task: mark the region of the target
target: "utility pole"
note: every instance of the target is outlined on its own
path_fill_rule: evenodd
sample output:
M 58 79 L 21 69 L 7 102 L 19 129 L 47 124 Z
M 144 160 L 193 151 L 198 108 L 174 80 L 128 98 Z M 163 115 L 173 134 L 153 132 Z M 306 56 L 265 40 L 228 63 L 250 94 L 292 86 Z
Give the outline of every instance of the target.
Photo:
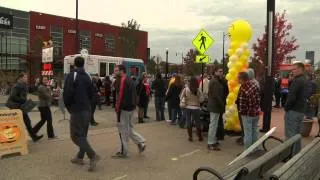
M 78 0 L 76 0 L 76 53 L 77 55 L 80 51 L 79 42 L 79 29 L 78 14 Z
M 275 19 L 274 21 L 275 13 L 275 0 L 267 0 L 267 49 L 265 61 L 265 70 L 266 68 L 265 75 L 265 87 L 264 94 L 265 92 L 264 105 L 263 103 L 264 107 L 263 113 L 264 111 L 263 120 L 263 126 L 261 130 L 261 132 L 266 132 L 270 130 L 271 117 L 272 105 L 272 97 L 274 89 L 274 80 L 272 76 L 272 66 L 275 56 L 274 29 L 275 31 L 274 26 Z
M 224 50 L 225 46 L 225 32 L 223 32 L 223 46 L 222 51 L 223 49 L 222 54 L 222 65 L 224 71 L 225 68 L 225 48 Z

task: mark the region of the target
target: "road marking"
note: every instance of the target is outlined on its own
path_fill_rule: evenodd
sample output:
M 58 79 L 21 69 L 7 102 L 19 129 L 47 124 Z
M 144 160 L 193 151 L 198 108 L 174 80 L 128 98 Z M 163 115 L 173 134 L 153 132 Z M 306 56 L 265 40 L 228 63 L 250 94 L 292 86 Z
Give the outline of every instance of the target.
M 178 156 L 180 157 L 175 157 L 171 158 L 172 161 L 176 161 L 182 158 L 190 156 L 200 151 L 200 149 L 197 149 L 191 152 L 180 155 Z
M 200 149 L 196 149 L 198 150 L 195 150 L 191 152 L 181 155 L 178 157 L 183 158 L 189 156 L 200 151 Z
M 125 178 L 129 175 L 126 174 L 125 175 L 112 179 L 115 180 L 120 180 Z

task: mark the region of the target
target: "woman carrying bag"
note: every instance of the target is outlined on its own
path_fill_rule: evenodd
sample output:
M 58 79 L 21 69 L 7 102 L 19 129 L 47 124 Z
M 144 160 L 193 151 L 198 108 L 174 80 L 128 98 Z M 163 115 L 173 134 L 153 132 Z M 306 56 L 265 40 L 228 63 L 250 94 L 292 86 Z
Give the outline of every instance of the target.
M 184 111 L 186 118 L 187 124 L 188 140 L 192 142 L 193 140 L 192 136 L 192 132 L 193 122 L 195 122 L 195 124 L 197 131 L 197 136 L 198 134 L 199 141 L 203 141 L 202 130 L 200 119 L 200 100 L 201 94 L 198 88 L 198 83 L 196 78 L 192 77 L 188 86 L 182 91 L 181 96 L 180 107 L 185 109 Z

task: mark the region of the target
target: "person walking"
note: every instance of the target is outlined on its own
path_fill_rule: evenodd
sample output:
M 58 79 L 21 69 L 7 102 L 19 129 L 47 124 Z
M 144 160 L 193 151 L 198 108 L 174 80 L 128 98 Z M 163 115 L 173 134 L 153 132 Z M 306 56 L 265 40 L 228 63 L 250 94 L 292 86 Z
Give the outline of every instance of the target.
M 260 103 L 260 90 L 257 83 L 252 80 L 249 79 L 249 76 L 247 72 L 240 72 L 238 76 L 239 83 L 241 84 L 239 92 L 239 112 L 241 116 L 244 134 L 244 148 L 247 149 L 258 140 L 258 123 L 259 119 Z
M 303 120 L 307 105 L 307 81 L 304 75 L 305 69 L 304 64 L 299 62 L 300 63 L 297 63 L 293 64 L 292 75 L 293 73 L 293 78 L 289 87 L 289 90 L 285 106 L 285 113 L 284 117 L 285 123 L 285 135 L 286 139 L 288 139 L 296 135 L 296 134 L 300 134 L 301 124 Z M 292 157 L 293 156 L 299 152 L 301 148 L 301 140 L 300 140 L 293 145 L 292 153 Z
M 143 117 L 144 118 L 145 107 L 149 100 L 149 98 L 151 91 L 150 87 L 146 82 L 147 80 L 145 76 L 143 76 L 140 80 L 137 86 L 136 87 L 137 95 L 139 99 L 137 104 L 139 109 L 138 110 L 138 122 L 140 123 L 144 123 Z M 133 84 L 134 86 L 134 83 Z
M 222 82 L 223 72 L 223 68 L 221 67 L 217 67 L 214 70 L 213 76 L 211 80 L 210 79 L 208 94 L 208 110 L 210 113 L 210 121 L 208 133 L 208 149 L 211 150 L 216 151 L 220 151 L 219 145 L 220 145 L 216 136 L 217 134 L 219 119 L 220 115 L 225 111 L 225 108 L 226 100 L 224 99 L 225 95 L 224 86 Z
M 170 105 L 171 109 L 171 116 L 173 117 L 170 117 L 172 126 L 180 123 L 180 121 L 182 114 L 180 107 L 180 99 L 179 97 L 181 93 L 183 87 L 182 85 L 180 76 L 176 75 L 175 78 L 175 80 L 171 86 L 170 86 L 168 91 L 167 92 L 166 99 Z
M 147 73 L 143 73 L 142 77 L 144 80 L 144 85 L 148 93 L 147 97 L 146 95 L 145 103 L 143 109 L 143 118 L 149 119 L 150 117 L 146 114 L 148 114 L 148 107 L 151 96 L 151 89 L 149 79 Z
M 54 139 L 56 138 L 53 127 L 52 120 L 52 114 L 50 108 L 52 98 L 51 93 L 50 87 L 48 85 L 48 78 L 45 76 L 41 76 L 43 77 L 40 77 L 38 89 L 39 104 L 38 108 L 40 112 L 40 114 L 41 120 L 35 125 L 33 129 L 35 133 L 38 133 L 42 126 L 47 122 L 47 132 L 48 138 L 49 140 Z
M 276 108 L 280 108 L 281 92 L 281 79 L 279 75 L 280 74 L 276 74 L 274 80 L 274 89 L 275 105 L 272 107 Z
M 138 147 L 140 153 L 144 152 L 146 147 L 145 142 L 146 141 L 140 134 L 133 130 L 132 119 L 136 105 L 137 97 L 136 88 L 133 83 L 131 79 L 127 77 L 125 68 L 122 64 L 115 67 L 114 71 L 117 77 L 118 81 L 116 89 L 117 89 L 117 100 L 115 109 L 117 117 L 117 123 L 121 144 L 121 148 L 116 154 L 111 157 L 116 158 L 128 158 L 128 146 L 129 138 L 131 138 Z
M 186 119 L 187 125 L 188 140 L 191 142 L 193 141 L 193 135 L 192 131 L 193 123 L 195 124 L 197 131 L 198 139 L 199 141 L 203 141 L 202 130 L 200 119 L 200 103 L 201 93 L 199 89 L 199 85 L 197 81 L 196 77 L 191 77 L 190 81 L 188 86 L 184 88 L 182 92 L 180 97 L 181 101 L 185 101 L 185 106 L 184 111 Z
M 95 120 L 94 116 L 96 109 L 96 107 L 99 103 L 100 99 L 100 95 L 101 95 L 97 85 L 98 83 L 98 78 L 100 77 L 94 76 L 92 78 L 92 91 L 91 108 L 91 117 L 90 124 L 93 126 L 97 126 L 98 124 Z
M 84 67 L 84 63 L 85 61 L 83 57 L 79 56 L 75 58 L 74 63 L 75 67 L 74 71 L 67 75 L 64 86 L 63 97 L 66 108 L 71 115 L 70 122 L 70 133 L 72 141 L 79 147 L 79 151 L 77 155 L 71 161 L 72 163 L 80 165 L 84 165 L 84 156 L 86 153 L 90 160 L 89 171 L 95 171 L 97 163 L 100 159 L 100 156 L 96 154 L 96 153 L 88 142 L 87 137 L 90 119 L 91 117 L 91 112 L 92 86 L 92 82 L 90 76 L 85 72 Z
M 110 98 L 112 90 L 111 91 L 112 81 L 110 80 L 110 76 L 106 76 L 104 82 L 105 80 L 104 84 L 105 90 L 105 102 L 106 106 L 110 106 Z
M 27 84 L 28 78 L 27 74 L 25 73 L 20 73 L 17 79 L 17 82 L 13 87 L 7 102 L 6 106 L 11 109 L 19 109 L 22 111 L 23 119 L 25 125 L 30 136 L 34 142 L 36 142 L 41 139 L 43 135 L 38 136 L 34 131 L 33 127 L 32 129 L 31 121 L 28 114 L 29 108 L 27 108 L 28 104 L 27 96 L 28 92 Z
M 155 79 L 152 84 L 152 89 L 156 92 L 154 93 L 155 101 L 154 99 L 155 103 L 156 115 L 156 120 L 159 121 L 165 120 L 164 110 L 165 106 L 165 92 L 166 94 L 165 82 L 160 73 L 157 73 L 156 77 L 156 81 Z

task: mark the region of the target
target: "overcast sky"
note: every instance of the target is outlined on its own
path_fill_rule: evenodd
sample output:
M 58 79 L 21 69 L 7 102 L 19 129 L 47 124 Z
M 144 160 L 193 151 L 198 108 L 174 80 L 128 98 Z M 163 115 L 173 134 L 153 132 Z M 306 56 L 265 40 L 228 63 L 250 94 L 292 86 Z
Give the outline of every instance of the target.
M 205 28 L 214 39 L 215 42 L 208 52 L 212 59 L 222 59 L 222 31 L 226 32 L 228 27 L 234 20 L 241 19 L 247 20 L 252 26 L 254 32 L 253 37 L 250 42 L 250 47 L 262 33 L 266 22 L 266 0 L 171 0 L 79 0 L 79 18 L 85 20 L 108 23 L 120 26 L 122 22 L 127 22 L 130 18 L 136 19 L 141 26 L 141 30 L 149 32 L 149 46 L 151 49 L 151 55 L 160 55 L 165 60 L 165 49 L 169 48 L 169 62 L 181 62 L 181 53 L 185 54 L 189 49 L 193 47 L 191 42 L 201 28 Z M 320 60 L 320 36 L 319 32 L 320 22 L 319 16 L 320 8 L 320 0 L 276 0 L 276 11 L 280 11 L 287 10 L 287 17 L 289 21 L 293 23 L 293 28 L 292 35 L 296 36 L 300 46 L 299 50 L 293 53 L 300 60 L 305 59 L 305 50 L 316 50 L 316 60 Z M 36 11 L 63 16 L 71 17 L 75 17 L 75 0 L 0 0 L 0 5 L 5 7 L 28 11 Z M 228 49 L 229 44 L 227 39 L 225 48 Z M 176 53 L 180 53 L 177 58 Z

